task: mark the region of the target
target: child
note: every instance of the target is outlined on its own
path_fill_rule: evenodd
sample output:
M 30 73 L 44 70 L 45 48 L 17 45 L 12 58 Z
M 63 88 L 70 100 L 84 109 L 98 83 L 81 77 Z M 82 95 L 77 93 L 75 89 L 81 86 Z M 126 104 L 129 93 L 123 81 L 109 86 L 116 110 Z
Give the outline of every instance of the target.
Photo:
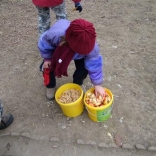
M 36 7 L 38 11 L 38 17 L 39 15 L 38 22 L 39 36 L 44 33 L 44 32 L 50 28 L 50 22 L 51 24 L 50 15 L 50 9 L 55 13 L 56 17 L 57 20 L 62 19 L 67 19 L 66 11 L 65 6 L 65 0 L 32 0 L 33 3 Z M 82 11 L 82 7 L 80 3 L 81 0 L 72 0 L 75 4 L 75 9 L 79 11 L 80 12 Z
M 0 102 L 0 130 L 7 128 L 13 121 L 14 118 L 13 118 L 12 114 L 7 114 L 3 115 L 3 105 L 1 104 L 1 100 Z
M 41 55 L 44 59 L 43 66 L 43 71 L 44 83 L 47 88 L 46 95 L 49 100 L 54 99 L 55 91 L 56 81 L 55 77 L 68 76 L 67 71 L 68 66 L 71 60 L 74 60 L 75 65 L 76 69 L 73 75 L 73 83 L 77 84 L 82 85 L 84 80 L 87 76 L 89 74 L 91 81 L 95 88 L 95 94 L 97 95 L 99 94 L 103 96 L 105 95 L 105 91 L 101 85 L 103 81 L 103 75 L 102 68 L 103 64 L 102 61 L 102 57 L 100 53 L 99 47 L 96 41 L 96 33 L 93 24 L 83 19 L 76 19 L 71 22 L 67 20 L 63 19 L 58 21 L 47 31 L 41 36 L 38 43 L 38 47 L 40 51 Z

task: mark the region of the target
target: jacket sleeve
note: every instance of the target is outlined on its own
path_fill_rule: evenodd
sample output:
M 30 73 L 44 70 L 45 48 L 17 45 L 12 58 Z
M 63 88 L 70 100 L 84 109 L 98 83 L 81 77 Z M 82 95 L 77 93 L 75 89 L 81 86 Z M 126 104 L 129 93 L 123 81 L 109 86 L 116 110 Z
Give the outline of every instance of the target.
M 100 56 L 100 51 L 99 47 L 97 43 L 96 42 L 94 48 L 90 54 L 86 55 L 85 62 L 85 67 L 88 71 L 89 76 L 92 83 L 92 84 L 96 85 L 100 85 L 103 81 L 103 60 L 101 54 Z
M 51 29 L 49 29 L 43 34 L 41 36 L 38 43 L 38 48 L 41 54 L 41 58 L 42 57 L 45 59 L 51 59 L 54 51 L 55 51 L 56 48 L 59 44 L 62 36 L 65 36 L 65 33 L 70 24 L 70 21 L 63 19 L 62 19 L 58 20 L 58 21 L 54 23 L 54 25 L 49 28 Z
M 52 30 L 50 29 L 47 31 L 42 35 L 41 36 L 38 42 L 38 48 L 40 52 L 42 58 L 47 59 L 51 59 L 52 57 L 52 55 L 53 53 L 60 41 L 60 36 L 54 32 L 52 34 Z

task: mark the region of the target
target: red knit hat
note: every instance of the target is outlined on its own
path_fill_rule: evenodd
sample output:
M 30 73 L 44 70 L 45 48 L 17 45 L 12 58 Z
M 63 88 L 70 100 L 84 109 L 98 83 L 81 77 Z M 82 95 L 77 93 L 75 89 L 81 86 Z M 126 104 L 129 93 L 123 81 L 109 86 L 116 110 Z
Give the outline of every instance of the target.
M 96 36 L 95 27 L 94 29 L 93 24 L 83 19 L 76 19 L 71 22 L 70 25 L 66 31 L 66 35 L 65 37 L 71 49 L 75 52 L 76 52 L 80 54 L 87 54 L 91 52 L 94 47 L 95 43 Z

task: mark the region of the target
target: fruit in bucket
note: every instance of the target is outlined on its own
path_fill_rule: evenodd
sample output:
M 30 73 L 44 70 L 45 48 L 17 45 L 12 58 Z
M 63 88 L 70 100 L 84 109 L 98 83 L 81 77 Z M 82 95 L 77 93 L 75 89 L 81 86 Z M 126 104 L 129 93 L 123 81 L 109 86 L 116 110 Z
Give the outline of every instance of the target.
M 81 93 L 79 90 L 75 89 L 69 89 L 65 91 L 64 91 L 58 99 L 59 102 L 66 104 L 74 102 L 80 97 Z
M 100 96 L 102 95 L 98 95 L 97 98 L 94 92 L 92 93 L 91 91 L 86 93 L 85 102 L 89 105 L 95 107 L 100 107 L 106 105 L 111 101 L 111 97 L 110 96 L 106 91 L 105 96 L 105 97 Z

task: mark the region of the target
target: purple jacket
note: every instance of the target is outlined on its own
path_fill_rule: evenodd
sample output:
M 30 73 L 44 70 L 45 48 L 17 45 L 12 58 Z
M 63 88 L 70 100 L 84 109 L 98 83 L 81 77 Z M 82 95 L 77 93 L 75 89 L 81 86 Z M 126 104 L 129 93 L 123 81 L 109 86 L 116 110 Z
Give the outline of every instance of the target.
M 70 23 L 70 21 L 64 19 L 60 19 L 62 20 L 59 20 L 48 30 L 43 34 L 41 36 L 38 43 L 38 47 L 40 51 L 41 55 L 44 59 L 51 59 L 54 51 L 60 42 L 61 38 L 61 36 L 65 36 L 66 29 L 69 27 Z M 89 54 L 85 55 L 81 55 L 75 52 L 75 54 L 73 58 L 73 60 L 76 60 L 84 58 L 85 67 L 88 71 L 91 81 L 94 85 L 98 85 L 102 83 L 103 81 L 103 73 L 102 69 L 103 63 L 102 57 L 100 54 L 100 50 L 98 45 L 96 41 L 94 48 Z

